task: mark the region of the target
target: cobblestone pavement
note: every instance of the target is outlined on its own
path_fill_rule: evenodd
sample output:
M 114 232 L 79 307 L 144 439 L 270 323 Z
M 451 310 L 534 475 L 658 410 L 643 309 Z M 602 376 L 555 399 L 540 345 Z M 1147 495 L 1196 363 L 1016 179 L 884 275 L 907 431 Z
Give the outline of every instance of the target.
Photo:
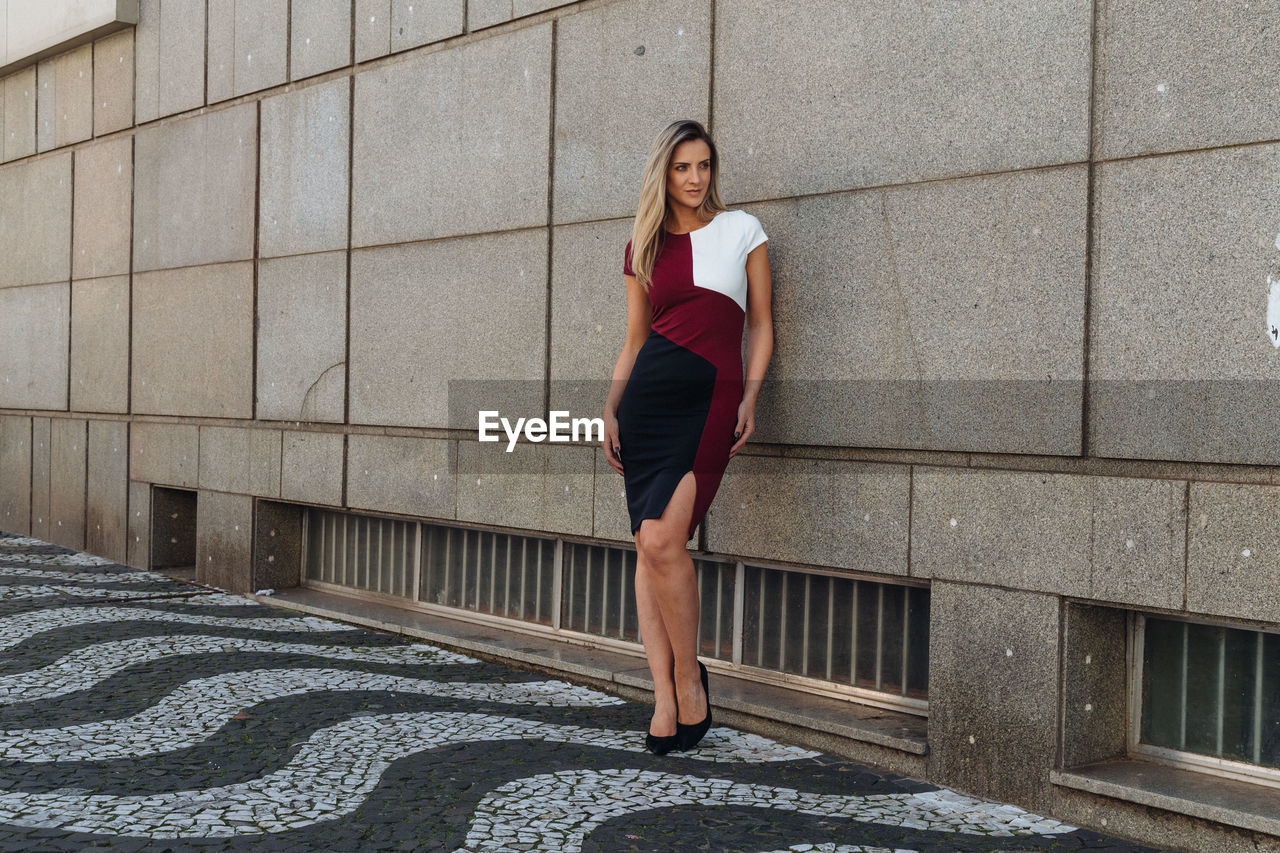
M 640 850 L 828 851 L 874 853 L 933 851 L 1149 850 L 1003 805 L 723 727 L 713 728 L 697 750 L 654 757 L 643 750 L 649 708 L 594 691 L 422 644 L 213 592 L 36 540 L 0 533 L 0 851 L 125 851 Z

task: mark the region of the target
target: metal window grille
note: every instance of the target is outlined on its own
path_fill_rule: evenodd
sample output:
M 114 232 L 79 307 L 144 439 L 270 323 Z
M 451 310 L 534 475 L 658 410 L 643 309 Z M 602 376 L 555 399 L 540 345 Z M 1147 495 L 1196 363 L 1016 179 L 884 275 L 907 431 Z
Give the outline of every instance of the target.
M 423 523 L 422 575 L 419 599 L 431 603 L 546 625 L 552 625 L 555 540 L 485 530 L 467 529 Z
M 1186 621 L 1138 615 L 1134 637 L 1140 648 L 1133 657 L 1140 662 L 1140 711 L 1134 746 L 1136 751 L 1217 769 L 1229 775 L 1250 775 L 1244 765 L 1280 770 L 1280 634 Z M 1280 786 L 1280 774 L 1266 774 Z
M 411 595 L 415 549 L 416 526 L 415 522 L 315 509 L 304 513 L 305 571 L 308 579 L 397 596 Z

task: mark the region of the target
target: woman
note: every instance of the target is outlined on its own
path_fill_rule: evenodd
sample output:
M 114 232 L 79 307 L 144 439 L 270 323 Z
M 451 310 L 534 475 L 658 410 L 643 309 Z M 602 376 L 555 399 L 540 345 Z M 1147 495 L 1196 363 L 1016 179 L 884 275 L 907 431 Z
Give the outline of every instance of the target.
M 711 724 L 706 668 L 698 659 L 699 598 L 693 562 L 685 546 L 710 505 L 728 462 L 753 434 L 756 399 L 772 353 L 771 282 L 764 233 L 757 218 L 742 210 L 726 210 L 718 193 L 718 159 L 714 143 L 699 122 L 677 120 L 657 137 L 646 164 L 632 237 L 623 251 L 628 305 L 627 335 L 614 369 L 604 413 L 604 450 L 609 464 L 622 475 L 637 553 L 636 596 L 640 632 L 655 686 L 655 709 L 646 739 L 647 748 L 656 754 L 695 747 Z M 749 328 L 746 383 L 744 388 L 741 348 L 744 320 Z

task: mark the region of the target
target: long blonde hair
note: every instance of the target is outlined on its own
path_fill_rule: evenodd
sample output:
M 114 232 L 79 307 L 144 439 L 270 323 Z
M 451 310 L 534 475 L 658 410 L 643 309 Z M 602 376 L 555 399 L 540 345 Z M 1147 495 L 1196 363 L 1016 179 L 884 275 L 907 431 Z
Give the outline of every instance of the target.
M 701 139 L 709 145 L 711 166 L 708 189 L 697 211 L 699 218 L 705 221 L 726 209 L 719 196 L 718 183 L 719 162 L 716 145 L 702 124 L 694 120 L 678 120 L 667 126 L 657 137 L 652 145 L 642 177 L 640 196 L 631 239 L 631 265 L 637 279 L 647 292 L 651 284 L 653 268 L 665 233 L 664 225 L 669 211 L 667 196 L 667 174 L 677 146 L 686 141 Z

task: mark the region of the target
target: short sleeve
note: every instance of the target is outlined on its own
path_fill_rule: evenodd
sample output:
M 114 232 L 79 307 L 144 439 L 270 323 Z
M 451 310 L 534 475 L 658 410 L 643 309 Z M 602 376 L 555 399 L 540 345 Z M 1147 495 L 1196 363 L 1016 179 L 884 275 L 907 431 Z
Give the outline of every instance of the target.
M 748 253 L 768 239 L 758 219 L 751 214 L 747 214 L 747 239 L 746 244 Z
M 634 272 L 631 263 L 631 241 L 628 241 L 624 250 L 624 264 L 623 269 L 624 275 L 634 276 Z

